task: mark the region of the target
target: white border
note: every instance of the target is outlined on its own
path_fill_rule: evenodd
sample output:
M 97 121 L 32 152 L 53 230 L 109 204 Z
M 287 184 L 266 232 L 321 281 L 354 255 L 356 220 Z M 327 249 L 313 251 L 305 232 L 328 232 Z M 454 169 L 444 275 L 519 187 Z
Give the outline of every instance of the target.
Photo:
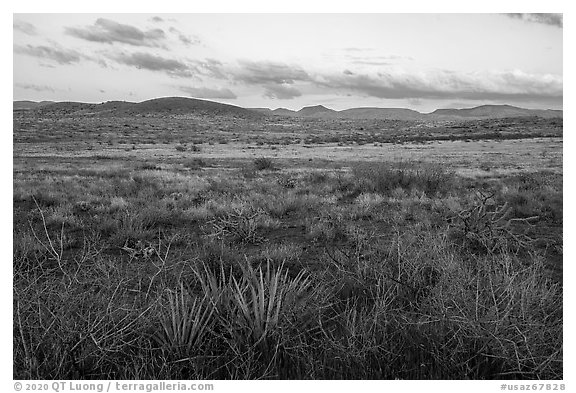
M 10 74 L 7 67 L 3 67 L 3 110 L 1 138 L 2 154 L 1 179 L 6 191 L 0 194 L 4 216 L 12 217 L 12 187 L 8 188 L 12 181 L 12 122 L 11 114 L 12 102 L 12 81 L 7 80 L 13 75 L 12 41 L 12 23 L 13 13 L 210 13 L 269 13 L 323 13 L 327 12 L 346 13 L 450 13 L 557 12 L 564 13 L 564 48 L 575 48 L 572 38 L 574 18 L 567 5 L 568 1 L 550 0 L 544 2 L 531 0 L 517 1 L 488 0 L 473 3 L 453 0 L 384 2 L 377 2 L 365 0 L 343 1 L 325 1 L 295 0 L 283 2 L 274 2 L 259 0 L 192 2 L 165 0 L 161 2 L 135 2 L 112 0 L 102 0 L 95 2 L 34 0 L 17 2 L 13 1 L 3 7 L 8 11 L 2 13 L 3 53 L 11 53 Z M 246 381 L 228 382 L 218 382 L 216 392 L 268 392 L 272 389 L 283 391 L 309 391 L 321 389 L 332 392 L 369 391 L 401 391 L 486 392 L 496 392 L 504 381 L 291 381 Z M 11 268 L 12 250 L 12 222 L 10 218 L 1 225 L 4 272 L 0 276 L 2 292 L 2 310 L 6 320 L 2 327 L 3 348 L 1 360 L 1 386 L 6 391 L 13 391 L 12 372 L 12 284 Z M 574 137 L 572 106 L 573 100 L 571 70 L 575 70 L 572 50 L 564 51 L 564 70 L 568 71 L 564 76 L 564 128 L 565 132 L 564 191 L 564 201 L 574 201 L 572 174 L 575 166 L 572 153 Z M 569 284 L 573 274 L 574 251 L 571 241 L 574 206 L 568 202 L 565 206 L 565 249 L 564 282 Z M 565 334 L 564 369 L 566 391 L 573 391 L 576 387 L 576 381 L 572 374 L 574 341 L 571 334 Z M 564 295 L 565 313 L 564 332 L 574 332 L 574 322 L 570 308 L 574 293 L 570 284 L 566 285 Z M 508 381 L 515 384 L 521 381 Z

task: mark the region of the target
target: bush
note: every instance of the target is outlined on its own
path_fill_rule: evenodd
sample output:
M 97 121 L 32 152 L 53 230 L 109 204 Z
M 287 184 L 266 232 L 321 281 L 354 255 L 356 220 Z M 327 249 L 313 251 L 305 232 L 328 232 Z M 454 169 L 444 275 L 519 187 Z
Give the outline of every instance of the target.
M 140 167 L 141 170 L 161 170 L 162 168 L 155 164 L 151 163 L 143 163 Z
M 399 162 L 394 164 L 388 163 L 366 163 L 358 164 L 353 167 L 353 173 L 360 182 L 361 191 L 369 191 L 384 194 L 389 196 L 394 189 L 401 188 L 410 191 L 415 189 L 424 192 L 427 196 L 432 196 L 438 193 L 446 193 L 454 189 L 454 172 L 446 170 L 444 166 L 437 164 L 428 163 L 424 164 L 416 164 L 405 162 Z
M 254 160 L 254 165 L 257 170 L 267 170 L 274 169 L 273 163 L 271 159 L 266 157 L 259 157 L 255 159 Z
M 516 218 L 512 217 L 513 210 L 508 202 L 500 206 L 495 203 L 492 194 L 484 194 L 478 190 L 475 204 L 471 208 L 460 211 L 454 218 L 454 230 L 452 234 L 455 238 L 463 240 L 467 247 L 467 251 L 475 253 L 479 251 L 490 254 L 508 252 L 513 252 L 517 253 L 522 250 L 528 250 L 534 241 L 520 230 L 518 226 L 531 226 L 534 221 L 538 220 L 538 216 L 522 218 Z
M 192 169 L 200 169 L 208 166 L 207 162 L 200 158 L 194 158 L 194 159 L 186 161 L 183 165 L 187 168 Z

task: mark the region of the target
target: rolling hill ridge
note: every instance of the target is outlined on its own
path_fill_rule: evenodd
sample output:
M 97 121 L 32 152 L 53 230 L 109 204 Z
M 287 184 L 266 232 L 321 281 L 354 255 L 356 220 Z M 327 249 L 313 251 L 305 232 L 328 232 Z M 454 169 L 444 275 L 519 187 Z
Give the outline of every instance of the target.
M 254 118 L 274 116 L 329 119 L 371 119 L 394 120 L 469 120 L 515 117 L 527 117 L 534 116 L 546 118 L 563 118 L 563 110 L 537 110 L 521 108 L 508 105 L 484 105 L 472 108 L 458 109 L 438 109 L 430 113 L 421 113 L 414 110 L 403 108 L 381 108 L 375 107 L 353 108 L 337 111 L 321 105 L 304 107 L 298 111 L 281 108 L 273 110 L 266 108 L 243 108 L 238 106 L 210 101 L 183 97 L 163 97 L 137 103 L 122 101 L 110 101 L 98 104 L 76 102 L 28 101 L 13 101 L 13 110 L 26 110 L 39 111 L 45 114 L 49 113 L 88 115 L 126 116 L 131 115 L 162 114 L 184 115 L 189 114 L 223 117 Z

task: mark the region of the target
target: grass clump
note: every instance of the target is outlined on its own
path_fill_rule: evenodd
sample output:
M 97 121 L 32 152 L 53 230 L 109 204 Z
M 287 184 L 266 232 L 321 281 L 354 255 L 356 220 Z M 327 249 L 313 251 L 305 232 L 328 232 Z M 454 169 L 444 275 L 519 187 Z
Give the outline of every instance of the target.
M 196 170 L 204 168 L 209 166 L 209 163 L 204 160 L 205 159 L 199 158 L 195 158 L 190 160 L 185 161 L 183 165 L 187 168 L 192 170 Z
M 355 165 L 352 170 L 355 177 L 361 190 L 376 192 L 385 195 L 390 195 L 394 189 L 401 188 L 409 192 L 413 190 L 421 191 L 429 196 L 433 196 L 438 193 L 444 194 L 454 190 L 454 173 L 448 170 L 443 165 L 429 163 L 421 165 L 401 161 L 397 163 L 364 163 Z
M 259 158 L 255 158 L 253 162 L 255 169 L 260 171 L 265 170 L 270 170 L 274 169 L 274 167 L 272 159 L 267 157 L 257 157 Z
M 192 296 L 185 288 L 181 282 L 180 287 L 177 291 L 168 291 L 167 296 L 168 308 L 162 315 L 160 321 L 161 330 L 155 335 L 155 337 L 162 349 L 166 351 L 171 356 L 175 356 L 180 358 L 193 355 L 203 343 L 205 336 L 209 333 L 214 322 L 214 315 L 215 311 L 214 306 L 210 301 L 209 295 L 199 296 Z

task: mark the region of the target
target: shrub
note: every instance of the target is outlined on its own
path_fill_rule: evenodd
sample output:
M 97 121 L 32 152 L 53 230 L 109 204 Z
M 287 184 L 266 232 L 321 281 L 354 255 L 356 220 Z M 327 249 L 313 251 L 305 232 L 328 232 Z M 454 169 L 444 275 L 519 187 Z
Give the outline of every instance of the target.
M 386 163 L 366 163 L 358 164 L 353 167 L 353 173 L 360 184 L 363 191 L 370 191 L 388 195 L 396 188 L 401 188 L 410 191 L 413 189 L 424 192 L 427 196 L 432 196 L 438 193 L 446 193 L 454 189 L 454 172 L 447 170 L 442 165 L 429 163 L 425 164 L 416 164 L 404 162 L 399 162 L 394 164 Z
M 216 217 L 208 222 L 212 227 L 212 231 L 211 236 L 221 239 L 229 237 L 234 241 L 245 243 L 259 243 L 263 239 L 257 234 L 257 230 L 260 225 L 263 212 L 249 208 L 247 209 L 241 207 L 234 210 L 221 217 Z
M 155 164 L 151 163 L 143 163 L 140 167 L 141 170 L 161 170 L 162 168 Z
M 285 188 L 293 188 L 297 185 L 298 181 L 297 179 L 288 175 L 284 175 L 286 176 L 282 176 L 278 177 L 278 184 Z
M 253 160 L 254 164 L 254 165 L 257 170 L 267 170 L 274 169 L 273 161 L 269 158 L 265 157 L 259 157 Z
M 241 171 L 240 171 L 243 178 L 249 180 L 254 179 L 258 176 L 256 171 L 255 168 L 254 168 L 250 166 L 244 166 L 246 167 L 242 167 Z
M 516 218 L 512 216 L 513 209 L 508 202 L 498 207 L 493 200 L 494 195 L 484 193 L 477 191 L 475 206 L 458 212 L 455 221 L 456 237 L 464 240 L 470 251 L 480 251 L 492 254 L 510 251 L 516 252 L 529 249 L 534 240 L 520 232 L 519 226 L 531 226 L 533 221 L 538 220 L 538 216 L 534 216 L 522 218 Z
M 316 185 L 321 184 L 326 182 L 330 177 L 328 173 L 324 171 L 316 171 L 309 173 L 307 176 L 307 181 L 312 184 Z
M 194 159 L 186 161 L 183 165 L 187 168 L 192 169 L 200 169 L 208 166 L 207 162 L 200 158 L 194 158 Z

